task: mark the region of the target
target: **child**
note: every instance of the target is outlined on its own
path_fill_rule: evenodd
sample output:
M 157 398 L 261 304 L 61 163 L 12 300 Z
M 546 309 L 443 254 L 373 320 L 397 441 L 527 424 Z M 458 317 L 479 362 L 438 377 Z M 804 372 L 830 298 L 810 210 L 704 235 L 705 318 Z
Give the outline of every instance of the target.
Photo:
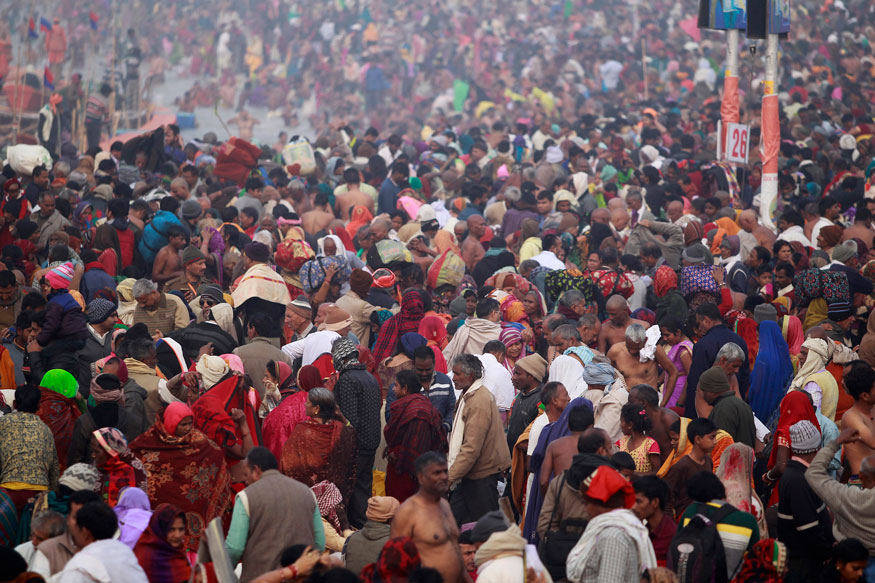
M 660 449 L 658 443 L 652 438 L 645 434 L 652 429 L 652 423 L 641 405 L 628 403 L 622 407 L 620 427 L 625 436 L 615 443 L 619 450 L 630 454 L 635 463 L 635 474 L 638 476 L 655 473 L 661 462 Z
M 764 264 L 755 268 L 754 273 L 758 288 L 758 294 L 763 297 L 766 301 L 771 302 L 774 297 L 773 286 L 772 282 L 773 276 L 771 265 Z
M 668 374 L 665 373 L 662 401 L 660 406 L 664 408 L 676 407 L 679 402 L 684 404 L 687 378 L 691 366 L 693 343 L 685 334 L 682 323 L 677 317 L 669 315 L 660 322 L 660 327 L 663 339 L 671 346 L 667 356 L 678 371 L 678 376 L 673 388 L 668 386 Z
M 72 262 L 66 262 L 56 267 L 45 274 L 44 278 L 50 290 L 47 296 L 48 300 L 45 310 L 45 323 L 36 338 L 37 343 L 42 347 L 41 358 L 46 369 L 56 368 L 51 366 L 53 357 L 66 353 L 71 354 L 84 347 L 88 332 L 86 316 L 80 305 L 68 290 L 74 279 L 78 282 L 81 277 L 81 265 L 75 271 Z
M 686 508 L 691 502 L 686 486 L 688 479 L 693 475 L 702 471 L 713 472 L 711 453 L 714 448 L 717 430 L 713 423 L 708 418 L 697 418 L 689 422 L 687 426 L 687 440 L 691 447 L 690 451 L 671 467 L 665 476 L 664 480 L 669 486 L 671 493 L 671 506 L 676 517 L 681 516 Z
M 630 481 L 634 475 L 636 468 L 635 463 L 631 455 L 627 452 L 623 451 L 615 452 L 610 456 L 611 464 L 616 467 L 620 474 Z

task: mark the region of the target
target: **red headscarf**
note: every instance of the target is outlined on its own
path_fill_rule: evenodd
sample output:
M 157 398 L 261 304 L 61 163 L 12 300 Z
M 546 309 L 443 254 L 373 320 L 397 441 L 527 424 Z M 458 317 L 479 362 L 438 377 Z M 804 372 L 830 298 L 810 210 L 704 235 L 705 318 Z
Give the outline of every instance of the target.
M 654 275 L 654 293 L 659 298 L 663 297 L 672 289 L 676 289 L 678 285 L 677 273 L 670 267 L 667 265 L 661 265 L 656 271 Z
M 182 402 L 174 402 L 167 406 L 163 415 L 163 421 L 165 428 L 170 435 L 175 435 L 178 424 L 187 417 L 193 417 L 193 413 L 190 407 L 186 404 Z
M 298 387 L 303 391 L 309 392 L 312 388 L 322 387 L 324 384 L 322 375 L 320 371 L 316 366 L 310 365 L 304 365 L 299 371 L 297 381 Z
M 366 583 L 406 583 L 409 579 L 410 574 L 421 565 L 421 560 L 416 546 L 411 537 L 399 537 L 388 540 L 381 551 L 376 562 L 368 565 L 361 571 L 361 579 Z
M 816 416 L 812 402 L 808 394 L 803 391 L 790 391 L 783 398 L 779 406 L 780 414 L 773 438 L 773 445 L 768 465 L 769 470 L 776 464 L 778 446 L 784 446 L 791 449 L 791 443 L 789 430 L 792 425 L 802 420 L 807 420 L 811 422 L 817 427 L 818 431 L 822 431 Z

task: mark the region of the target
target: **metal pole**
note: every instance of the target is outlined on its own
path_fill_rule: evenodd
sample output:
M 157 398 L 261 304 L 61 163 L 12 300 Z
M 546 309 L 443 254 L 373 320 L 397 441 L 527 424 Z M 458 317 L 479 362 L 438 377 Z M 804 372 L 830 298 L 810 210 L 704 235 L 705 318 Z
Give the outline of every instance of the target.
M 763 169 L 760 199 L 760 219 L 763 225 L 775 231 L 771 215 L 771 205 L 776 201 L 778 193 L 778 157 L 780 146 L 780 134 L 777 85 L 779 36 L 775 34 L 767 34 L 765 79 L 763 83 L 762 128 Z
M 649 99 L 649 94 L 648 81 L 647 68 L 646 59 L 647 61 L 646 52 L 646 41 L 643 37 L 641 40 L 642 56 L 642 69 L 643 75 L 644 97 L 645 101 Z

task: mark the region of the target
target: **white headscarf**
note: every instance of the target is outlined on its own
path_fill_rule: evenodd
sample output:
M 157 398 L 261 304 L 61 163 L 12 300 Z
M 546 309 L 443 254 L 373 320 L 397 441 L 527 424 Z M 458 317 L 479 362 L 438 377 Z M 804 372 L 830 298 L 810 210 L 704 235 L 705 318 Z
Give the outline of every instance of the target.
M 808 355 L 805 361 L 800 367 L 796 376 L 793 380 L 790 387 L 792 389 L 801 389 L 805 384 L 808 377 L 824 369 L 831 356 L 833 342 L 824 340 L 819 338 L 808 338 L 801 346 L 808 348 Z
M 208 390 L 217 384 L 223 378 L 227 375 L 230 369 L 227 363 L 221 358 L 217 356 L 207 355 L 203 355 L 197 363 L 195 369 L 201 376 L 203 382 L 204 388 Z
M 336 248 L 334 256 L 346 257 L 346 250 L 344 245 L 339 237 L 335 235 L 328 235 L 317 240 L 318 252 L 318 256 L 325 257 L 324 244 L 326 239 L 330 239 L 334 241 Z
M 552 382 L 554 381 L 561 382 L 566 389 L 570 398 L 573 399 L 582 396 L 588 387 L 582 377 L 584 368 L 578 359 L 572 356 L 566 355 L 561 355 L 556 357 L 550 365 L 548 381 Z

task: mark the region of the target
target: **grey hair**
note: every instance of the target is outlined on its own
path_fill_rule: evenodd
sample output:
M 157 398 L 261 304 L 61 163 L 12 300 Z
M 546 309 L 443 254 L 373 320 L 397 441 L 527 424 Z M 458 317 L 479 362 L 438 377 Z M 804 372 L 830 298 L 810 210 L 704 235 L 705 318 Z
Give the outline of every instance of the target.
M 558 299 L 559 303 L 568 308 L 571 308 L 580 302 L 586 300 L 584 295 L 579 289 L 569 289 L 562 293 Z
M 596 323 L 599 322 L 598 318 L 596 314 L 582 314 L 578 320 L 578 326 L 582 326 L 591 327 L 595 326 Z
M 61 176 L 65 177 L 69 176 L 71 170 L 70 166 L 67 162 L 59 161 L 53 165 L 53 171 L 56 177 Z
M 715 362 L 719 361 L 721 358 L 726 360 L 726 362 L 732 362 L 739 361 L 744 359 L 744 353 L 742 349 L 737 343 L 729 342 L 721 347 L 715 358 Z
M 31 525 L 31 532 L 37 531 L 49 538 L 58 536 L 64 533 L 66 529 L 66 518 L 61 514 L 53 510 L 45 510 L 35 515 L 32 520 Z
M 462 354 L 455 357 L 452 362 L 452 366 L 458 365 L 463 373 L 472 375 L 475 379 L 479 379 L 483 377 L 483 364 L 477 356 L 470 354 Z
M 505 199 L 511 202 L 518 202 L 521 198 L 521 193 L 518 187 L 508 187 L 504 192 Z
M 562 324 L 552 331 L 553 340 L 561 339 L 579 342 L 581 340 L 578 330 L 572 324 Z
M 132 287 L 132 295 L 135 299 L 156 291 L 158 288 L 157 284 L 150 280 L 145 278 L 136 281 Z
M 644 327 L 640 324 L 632 324 L 627 327 L 625 334 L 625 339 L 637 343 L 646 342 L 646 332 Z
M 630 190 L 626 196 L 626 201 L 630 197 L 635 198 L 639 200 L 643 200 L 643 196 L 640 190 L 636 189 L 630 189 Z

